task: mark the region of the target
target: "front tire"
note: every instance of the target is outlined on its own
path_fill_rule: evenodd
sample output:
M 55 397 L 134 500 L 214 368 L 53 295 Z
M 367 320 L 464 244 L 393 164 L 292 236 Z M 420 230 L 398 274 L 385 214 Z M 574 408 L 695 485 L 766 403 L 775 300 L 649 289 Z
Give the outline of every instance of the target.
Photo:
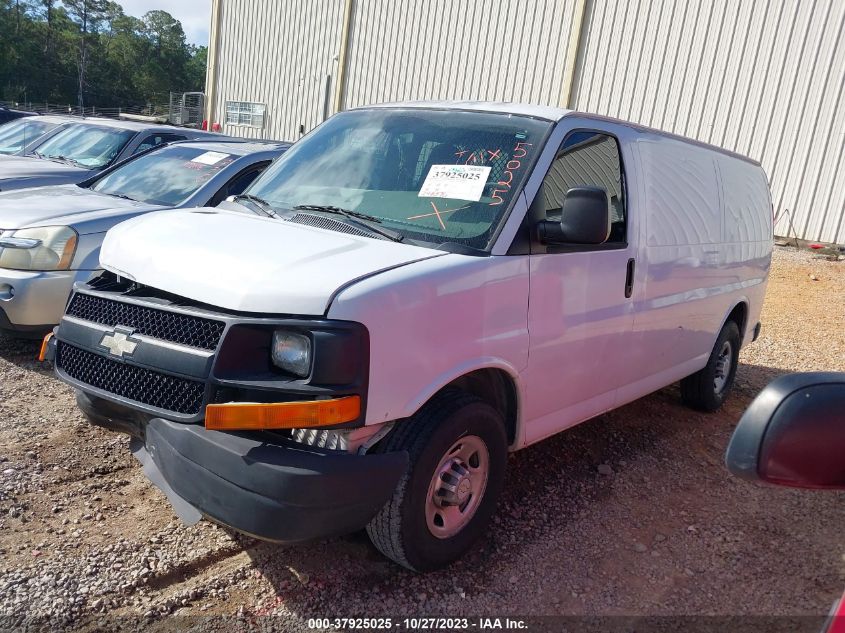
M 713 412 L 719 409 L 727 397 L 733 385 L 735 378 L 741 341 L 739 329 L 735 321 L 728 321 L 721 330 L 705 368 L 681 380 L 681 395 L 683 403 L 694 409 L 706 412 Z
M 404 450 L 409 453 L 409 468 L 397 486 L 392 498 L 367 526 L 367 532 L 374 545 L 388 558 L 414 571 L 429 571 L 446 566 L 464 554 L 485 531 L 495 510 L 503 486 L 507 455 L 507 442 L 502 416 L 483 400 L 462 391 L 448 390 L 436 396 L 412 417 L 399 423 L 380 449 L 384 452 Z

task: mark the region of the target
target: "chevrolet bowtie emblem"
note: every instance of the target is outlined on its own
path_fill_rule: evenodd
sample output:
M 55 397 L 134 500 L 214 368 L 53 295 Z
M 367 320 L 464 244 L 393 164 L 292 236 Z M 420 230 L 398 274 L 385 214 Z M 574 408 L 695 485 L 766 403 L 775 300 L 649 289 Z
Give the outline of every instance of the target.
M 138 343 L 133 341 L 128 338 L 132 335 L 132 330 L 122 331 L 116 330 L 113 332 L 105 333 L 99 344 L 109 350 L 110 354 L 119 357 L 126 355 L 132 355 L 137 347 Z

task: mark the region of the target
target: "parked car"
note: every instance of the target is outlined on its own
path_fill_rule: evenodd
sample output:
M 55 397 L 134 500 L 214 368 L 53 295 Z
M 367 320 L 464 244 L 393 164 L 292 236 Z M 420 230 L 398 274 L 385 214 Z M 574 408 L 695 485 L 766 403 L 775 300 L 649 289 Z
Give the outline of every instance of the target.
M 10 121 L 35 115 L 37 113 L 15 109 L 11 109 L 5 106 L 0 106 L 0 124 L 2 124 Z
M 288 145 L 249 142 L 189 141 L 160 147 L 134 157 L 81 184 L 50 186 L 0 193 L 0 228 L 0 259 L 0 332 L 41 337 L 59 321 L 74 283 L 88 280 L 100 272 L 98 263 L 100 247 L 105 232 L 123 220 L 154 211 L 172 208 L 213 207 L 225 198 L 242 192 L 270 162 L 284 152 Z
M 757 337 L 772 248 L 772 212 L 767 180 L 759 164 L 730 152 L 625 122 L 550 107 L 479 103 L 432 103 L 362 108 L 339 113 L 311 132 L 257 179 L 240 200 L 223 208 L 173 212 L 132 219 L 110 230 L 101 249 L 102 276 L 77 288 L 45 353 L 54 357 L 57 376 L 77 388 L 79 404 L 92 422 L 133 435 L 131 449 L 183 518 L 193 522 L 203 516 L 264 539 L 293 543 L 366 528 L 375 546 L 396 562 L 415 570 L 432 570 L 458 558 L 487 527 L 504 483 L 507 454 L 679 380 L 685 403 L 708 412 L 719 408 L 732 387 L 740 347 Z M 234 212 L 245 207 L 265 212 L 263 216 Z
M 191 129 L 118 120 L 86 118 L 66 126 L 54 134 L 46 135 L 36 143 L 26 146 L 25 155 L 0 157 L 0 191 L 47 185 L 79 183 L 91 177 L 104 169 L 133 155 L 160 144 L 187 139 L 220 139 L 221 135 Z
M 42 115 L 16 119 L 0 126 L 0 155 L 7 155 L 19 153 L 49 133 L 60 131 L 61 127 L 72 124 L 75 120 L 70 117 L 51 115 Z M 0 168 L 0 174 L 2 174 L 2 168 Z
M 845 373 L 829 372 L 814 372 L 783 375 L 768 385 L 751 404 L 737 425 L 726 452 L 726 463 L 731 473 L 745 479 L 783 486 L 821 490 L 845 491 L 845 377 Z M 824 633 L 845 633 L 845 595 L 833 607 L 824 629 Z

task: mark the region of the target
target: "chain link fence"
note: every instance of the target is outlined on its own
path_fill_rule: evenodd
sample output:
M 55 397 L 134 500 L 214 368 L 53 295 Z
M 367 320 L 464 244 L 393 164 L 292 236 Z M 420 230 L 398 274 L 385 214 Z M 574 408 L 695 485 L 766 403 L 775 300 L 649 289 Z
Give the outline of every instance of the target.
M 116 107 L 78 106 L 71 104 L 44 102 L 13 102 L 0 100 L 0 107 L 44 114 L 52 114 L 74 116 L 139 119 L 182 126 L 198 128 L 202 126 L 204 107 L 204 93 L 171 93 L 167 102 L 149 102 L 143 105 L 135 105 Z

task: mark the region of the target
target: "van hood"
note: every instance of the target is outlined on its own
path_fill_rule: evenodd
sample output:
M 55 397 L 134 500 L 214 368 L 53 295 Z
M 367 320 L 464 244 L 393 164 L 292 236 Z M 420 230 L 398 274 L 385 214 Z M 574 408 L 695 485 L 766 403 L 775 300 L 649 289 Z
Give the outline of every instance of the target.
M 160 209 L 161 207 L 110 196 L 71 184 L 67 185 L 22 189 L 0 193 L 0 227 L 4 229 L 16 229 L 34 226 L 61 225 L 73 226 L 78 221 L 87 223 L 96 217 L 103 217 L 124 214 L 127 210 L 135 212 Z
M 157 289 L 227 310 L 267 314 L 324 315 L 339 288 L 384 270 L 446 254 L 441 251 L 296 224 L 283 220 L 205 208 L 195 210 L 155 212 L 123 222 L 107 233 L 100 255 L 101 266 L 111 271 Z
M 0 162 L 0 191 L 6 191 L 19 188 L 82 182 L 96 171 L 60 163 L 52 160 L 21 156 L 4 156 Z

